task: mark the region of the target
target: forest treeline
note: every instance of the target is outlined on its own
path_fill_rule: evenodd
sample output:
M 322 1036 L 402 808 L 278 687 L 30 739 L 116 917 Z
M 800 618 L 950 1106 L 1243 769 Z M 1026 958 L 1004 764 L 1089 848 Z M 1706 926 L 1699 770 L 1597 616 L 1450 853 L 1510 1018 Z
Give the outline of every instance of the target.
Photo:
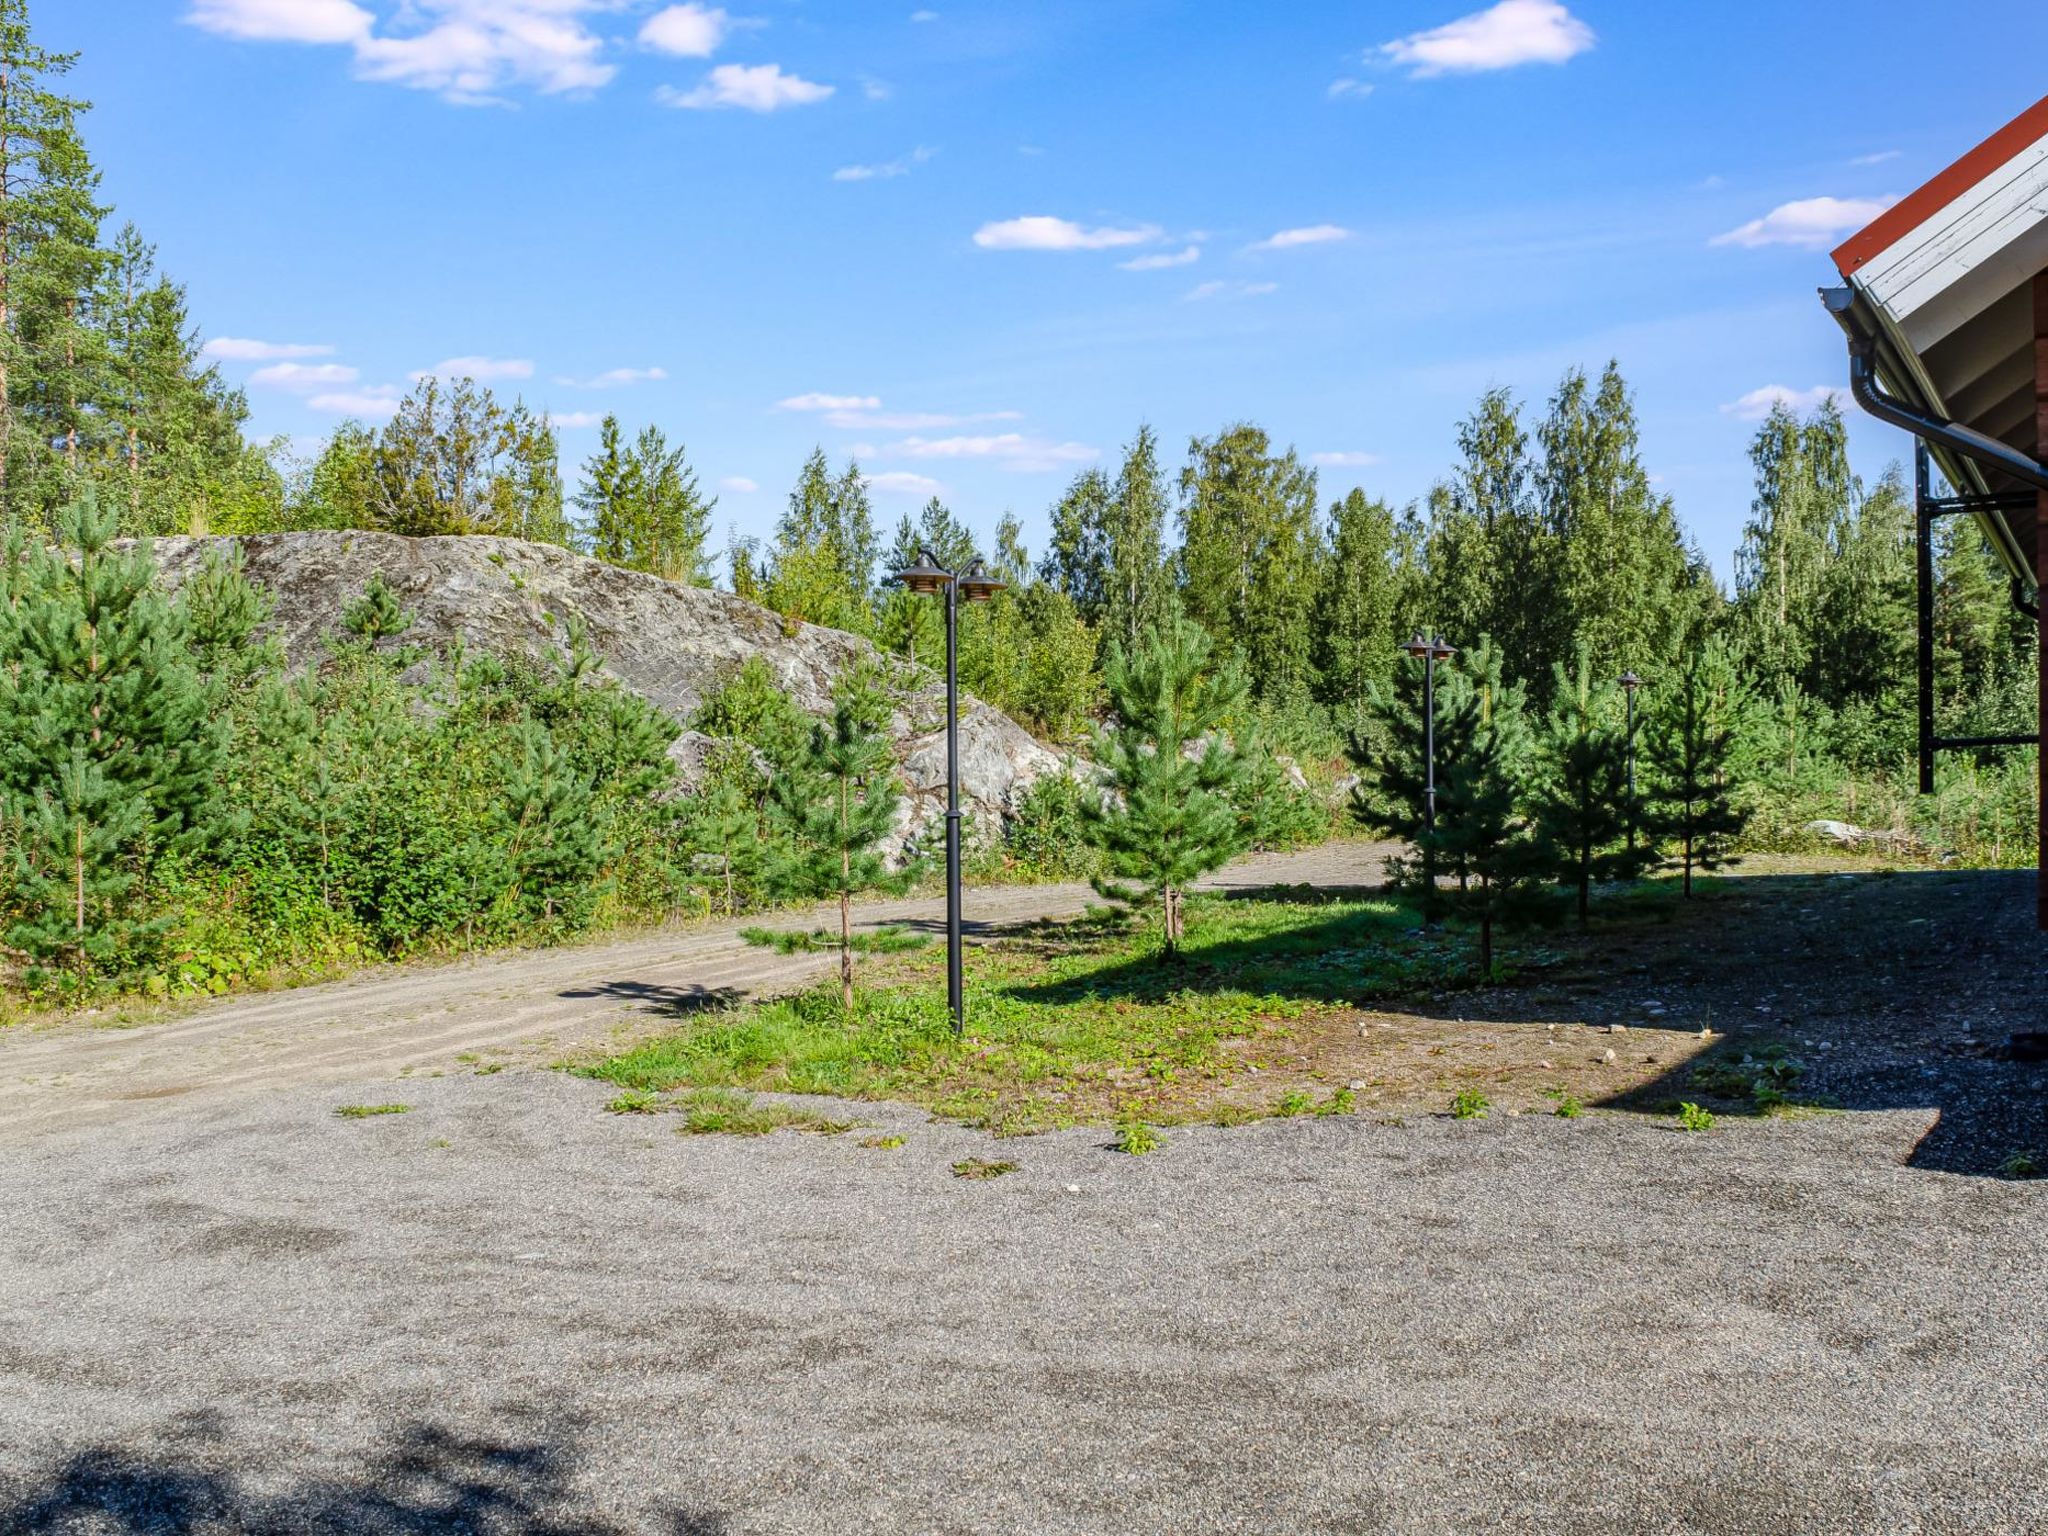
M 885 580 L 925 545 L 950 564 L 983 557 L 1007 590 L 963 617 L 962 681 L 1054 742 L 1080 744 L 1104 708 L 1104 664 L 1169 608 L 1202 625 L 1242 666 L 1262 740 L 1332 772 L 1395 673 L 1398 643 L 1418 629 L 1490 649 L 1536 709 L 1548 708 L 1559 668 L 1639 674 L 1653 693 L 1708 641 L 1723 644 L 1755 706 L 1744 718 L 1763 838 L 1820 813 L 1906 829 L 1990 859 L 2024 857 L 2033 839 L 2029 769 L 2019 754 L 1947 758 L 1933 805 L 1910 799 L 1912 508 L 1899 473 L 1867 485 L 1848 468 L 1845 424 L 1831 403 L 1802 418 L 1780 407 L 1761 423 L 1751 444 L 1755 489 L 1730 588 L 1723 590 L 1643 458 L 1633 397 L 1617 366 L 1567 372 L 1543 401 L 1488 391 L 1459 426 L 1456 459 L 1425 499 L 1398 507 L 1358 489 L 1326 499 L 1314 469 L 1260 426 L 1240 421 L 1173 450 L 1139 425 L 1112 464 L 1080 474 L 1050 507 L 1048 546 L 1032 553 L 1008 513 L 985 539 L 940 501 L 885 527 L 859 466 L 812 454 L 766 539 L 718 538 L 718 509 L 668 431 L 609 418 L 570 485 L 548 413 L 467 380 L 423 379 L 383 424 L 346 423 L 309 455 L 246 439 L 247 402 L 207 360 L 184 296 L 141 234 L 107 206 L 82 132 L 86 105 L 63 89 L 72 60 L 37 48 L 24 0 L 0 1 L 0 516 L 35 534 L 88 489 L 129 534 L 362 527 L 412 534 L 496 533 L 556 543 L 679 581 L 725 583 L 788 617 L 867 633 L 892 652 L 930 661 L 940 649 L 938 610 Z M 1944 523 L 1936 603 L 1944 728 L 1974 734 L 2031 727 L 2035 649 L 1983 539 L 1965 521 Z

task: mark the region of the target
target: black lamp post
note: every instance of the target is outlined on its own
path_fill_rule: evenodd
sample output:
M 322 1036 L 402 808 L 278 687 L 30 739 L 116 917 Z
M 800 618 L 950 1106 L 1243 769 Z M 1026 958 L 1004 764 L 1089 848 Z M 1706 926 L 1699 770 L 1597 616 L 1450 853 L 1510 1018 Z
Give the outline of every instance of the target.
M 1436 790 L 1434 766 L 1434 673 L 1437 662 L 1451 657 L 1456 651 L 1439 635 L 1429 639 L 1419 631 L 1402 648 L 1408 655 L 1425 660 L 1425 743 L 1424 860 L 1428 907 L 1434 907 L 1435 871 L 1433 835 L 1436 804 Z
M 989 574 L 978 557 L 957 572 L 945 570 L 929 546 L 919 549 L 915 563 L 892 577 L 915 595 L 943 596 L 945 617 L 947 713 L 946 737 L 948 806 L 946 817 L 948 980 L 949 1010 L 955 1035 L 964 1034 L 964 977 L 961 922 L 962 906 L 959 782 L 957 653 L 958 610 L 960 601 L 984 602 L 1006 585 Z
M 1627 724 L 1627 848 L 1630 855 L 1635 852 L 1636 832 L 1636 695 L 1643 681 L 1631 670 L 1621 676 L 1619 683 L 1626 696 Z

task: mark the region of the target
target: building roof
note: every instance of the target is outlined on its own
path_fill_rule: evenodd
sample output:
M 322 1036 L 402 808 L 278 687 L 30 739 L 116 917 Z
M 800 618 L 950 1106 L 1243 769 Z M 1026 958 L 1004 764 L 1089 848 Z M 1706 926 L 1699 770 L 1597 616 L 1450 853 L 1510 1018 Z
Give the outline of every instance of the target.
M 2048 267 L 2048 98 L 2042 99 L 1839 246 L 1832 255 L 1852 298 L 1837 311 L 1845 326 L 1875 342 L 1878 379 L 1884 390 L 1922 413 L 1962 424 L 2037 458 L 2032 281 Z M 2033 581 L 2034 519 L 2018 512 L 1985 514 L 1981 519 L 2012 574 Z M 1994 468 L 1938 448 L 1934 453 L 1951 485 L 1968 495 L 2007 495 L 2026 488 Z

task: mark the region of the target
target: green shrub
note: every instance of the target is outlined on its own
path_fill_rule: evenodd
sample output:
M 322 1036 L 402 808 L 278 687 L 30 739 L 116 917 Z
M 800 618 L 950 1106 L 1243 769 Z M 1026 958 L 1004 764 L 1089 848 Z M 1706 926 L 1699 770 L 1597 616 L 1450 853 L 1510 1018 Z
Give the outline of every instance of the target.
M 1679 1107 L 1678 1117 L 1680 1129 L 1689 1132 L 1705 1132 L 1712 1128 L 1715 1118 L 1713 1114 L 1701 1106 L 1691 1102 L 1683 1102 Z
M 1485 1118 L 1491 1106 L 1485 1095 L 1475 1087 L 1469 1087 L 1459 1091 L 1454 1097 L 1451 1104 L 1451 1114 L 1454 1119 L 1465 1120 Z
M 1140 1121 L 1127 1121 L 1117 1128 L 1116 1150 L 1132 1155 L 1146 1155 L 1162 1148 L 1166 1145 L 1164 1136 L 1152 1126 Z

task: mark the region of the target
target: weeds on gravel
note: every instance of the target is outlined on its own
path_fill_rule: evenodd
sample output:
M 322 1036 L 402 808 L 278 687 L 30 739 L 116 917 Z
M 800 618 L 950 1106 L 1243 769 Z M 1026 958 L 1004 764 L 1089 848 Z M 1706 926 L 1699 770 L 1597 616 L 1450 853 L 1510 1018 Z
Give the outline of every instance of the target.
M 1141 1121 L 1128 1121 L 1118 1127 L 1116 1145 L 1118 1151 L 1131 1155 L 1146 1155 L 1165 1147 L 1165 1138 L 1157 1129 Z
M 345 1105 L 337 1107 L 334 1112 L 337 1117 L 352 1120 L 405 1113 L 410 1112 L 412 1106 L 402 1103 Z
M 1712 1112 L 1693 1102 L 1684 1102 L 1679 1105 L 1678 1116 L 1679 1129 L 1686 1132 L 1705 1132 L 1711 1130 L 1716 1121 Z
M 1805 1064 L 1791 1055 L 1784 1045 L 1775 1043 L 1744 1053 L 1734 1059 L 1712 1059 L 1696 1063 L 1689 1075 L 1690 1085 L 1703 1094 L 1730 1102 L 1749 1101 L 1755 1113 L 1768 1114 L 1795 1104 L 1792 1095 L 1807 1070 Z
M 1450 1111 L 1452 1118 L 1459 1120 L 1485 1119 L 1491 1106 L 1486 1096 L 1477 1088 L 1469 1087 L 1459 1091 L 1452 1099 Z
M 864 1148 L 883 1150 L 892 1150 L 900 1148 L 906 1144 L 906 1138 L 901 1135 L 879 1135 L 865 1138 L 858 1144 Z
M 690 1086 L 912 1100 L 948 1118 L 1010 1134 L 1135 1118 L 1155 1123 L 1264 1117 L 1272 1109 L 1243 1110 L 1241 1096 L 1221 1091 L 1267 1053 L 1243 1049 L 1247 1041 L 1285 1038 L 1296 1023 L 1344 1011 L 1368 1000 L 1467 979 L 1468 945 L 1434 930 L 1422 931 L 1413 912 L 1392 901 L 1341 896 L 1309 901 L 1203 896 L 1186 904 L 1187 931 L 1178 963 L 1161 963 L 1149 926 L 1099 917 L 1030 925 L 981 942 L 970 953 L 968 1036 L 957 1039 L 949 1028 L 940 955 L 905 954 L 895 962 L 900 986 L 869 985 L 842 1014 L 835 983 L 823 982 L 800 995 L 691 1019 L 672 1032 L 579 1071 L 625 1088 L 660 1092 Z M 1300 1114 L 1314 1107 L 1305 1097 L 1280 1111 Z
M 2019 1150 L 2007 1157 L 1999 1166 L 1997 1172 L 2004 1177 L 2014 1179 L 2035 1179 L 2042 1175 L 2042 1165 L 2039 1156 L 2031 1150 Z
M 1548 1096 L 1555 1100 L 1554 1115 L 1559 1118 L 1572 1119 L 1581 1117 L 1583 1113 L 1583 1105 L 1574 1095 L 1562 1089 L 1546 1090 Z
M 977 1158 L 958 1161 L 951 1166 L 955 1177 L 968 1180 L 989 1180 L 1017 1171 L 1018 1164 L 1007 1161 L 995 1161 Z
M 824 1135 L 840 1135 L 854 1128 L 853 1122 L 835 1120 L 811 1110 L 780 1103 L 757 1101 L 745 1093 L 713 1088 L 694 1090 L 675 1101 L 675 1107 L 684 1117 L 678 1133 L 692 1135 L 723 1134 L 756 1137 L 784 1129 Z

